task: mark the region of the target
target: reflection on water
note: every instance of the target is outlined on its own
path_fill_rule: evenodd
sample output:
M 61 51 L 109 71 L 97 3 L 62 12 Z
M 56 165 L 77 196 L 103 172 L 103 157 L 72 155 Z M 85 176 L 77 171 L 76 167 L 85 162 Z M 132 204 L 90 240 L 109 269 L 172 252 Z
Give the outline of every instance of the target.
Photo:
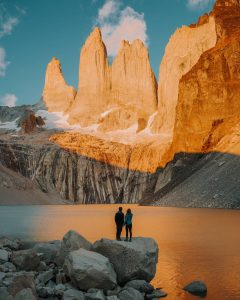
M 198 299 L 182 291 L 182 287 L 189 282 L 196 279 L 203 280 L 207 285 L 209 290 L 206 299 L 215 300 L 231 300 L 240 299 L 240 237 L 238 231 L 240 227 L 240 211 L 236 211 L 201 209 L 188 209 L 143 207 L 131 206 L 134 214 L 134 222 L 133 233 L 138 236 L 149 236 L 155 238 L 159 244 L 160 252 L 157 274 L 153 282 L 156 287 L 163 287 L 165 291 L 169 293 L 168 300 Z M 60 239 L 70 229 L 75 229 L 89 240 L 94 241 L 102 237 L 115 238 L 115 228 L 113 218 L 117 205 L 94 205 L 92 206 L 0 206 L 0 234 L 28 237 L 38 240 L 47 240 Z

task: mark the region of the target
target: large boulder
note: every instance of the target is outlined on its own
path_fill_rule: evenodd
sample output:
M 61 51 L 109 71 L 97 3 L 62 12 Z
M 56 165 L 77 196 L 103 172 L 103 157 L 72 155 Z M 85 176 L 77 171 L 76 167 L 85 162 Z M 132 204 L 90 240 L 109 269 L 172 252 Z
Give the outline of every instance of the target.
M 98 241 L 93 244 L 92 250 L 101 254 L 108 258 L 113 265 L 115 270 L 117 274 L 118 283 L 123 284 L 129 281 L 136 279 L 140 279 L 145 280 L 149 282 L 154 278 L 156 271 L 156 267 L 158 260 L 158 245 L 153 239 L 149 238 L 142 238 L 135 238 L 130 242 L 122 242 L 106 239 L 102 239 Z
M 18 250 L 20 246 L 20 244 L 18 240 L 13 240 L 9 238 L 5 237 L 0 237 L 0 248 L 6 247 L 12 250 Z
M 0 300 L 14 300 L 14 297 L 11 295 L 9 293 L 6 287 L 0 287 Z
M 86 250 L 90 250 L 92 244 L 82 236 L 80 234 L 73 230 L 70 230 L 64 235 L 61 247 L 59 251 L 55 261 L 58 264 L 56 265 L 61 265 L 63 264 L 65 259 L 70 252 L 82 248 Z
M 52 241 L 54 242 L 43 243 L 39 243 L 35 244 L 33 248 L 38 254 L 42 254 L 43 260 L 48 263 L 53 262 L 54 262 L 55 258 L 59 251 L 61 247 L 61 242 L 59 241 Z
M 9 253 L 5 250 L 4 249 L 0 249 L 0 263 L 3 263 L 8 262 L 9 257 Z
M 16 300 L 37 300 L 37 297 L 33 294 L 32 290 L 28 288 L 29 289 L 24 289 L 20 291 L 20 292 L 16 294 L 15 299 Z
M 64 269 L 67 275 L 70 277 L 73 284 L 82 290 L 87 290 L 91 288 L 96 288 L 106 290 L 110 290 L 114 288 L 117 284 L 116 279 L 116 274 L 111 264 L 108 259 L 100 254 L 93 252 L 88 251 L 84 249 L 79 249 L 70 253 L 66 259 L 64 265 Z
M 119 300 L 144 300 L 144 296 L 138 291 L 133 288 L 129 287 L 127 288 L 122 290 L 118 295 Z
M 17 251 L 12 252 L 12 256 L 11 258 L 14 265 L 21 270 L 32 271 L 36 270 L 38 268 L 40 261 L 40 259 L 37 253 L 34 249 L 29 249 L 25 250 Z
M 21 274 L 14 276 L 12 280 L 10 285 L 8 287 L 8 291 L 12 296 L 16 296 L 21 290 L 26 289 L 31 289 L 32 293 L 36 296 L 36 292 L 34 278 L 34 274 L 30 272 L 29 273 Z

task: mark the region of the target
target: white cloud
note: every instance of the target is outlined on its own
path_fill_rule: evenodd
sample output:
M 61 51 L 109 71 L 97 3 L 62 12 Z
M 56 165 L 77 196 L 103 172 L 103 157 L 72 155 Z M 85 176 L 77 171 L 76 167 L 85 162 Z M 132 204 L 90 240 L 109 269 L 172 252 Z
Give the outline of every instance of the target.
M 187 4 L 188 8 L 193 9 L 202 9 L 206 8 L 206 7 L 214 2 L 214 0 L 187 0 Z
M 13 94 L 8 94 L 8 93 L 6 94 L 0 98 L 0 101 L 3 106 L 13 107 L 17 105 L 16 104 L 18 98 Z
M 128 6 L 121 9 L 123 3 L 119 0 L 106 0 L 103 6 L 98 10 L 97 25 L 101 28 L 103 39 L 106 45 L 108 52 L 109 56 L 115 56 L 120 46 L 122 40 L 127 40 L 131 42 L 137 38 L 142 40 L 146 45 L 148 41 L 146 21 L 145 23 L 144 14 L 136 11 L 132 8 Z
M 4 48 L 0 47 L 0 77 L 4 77 L 5 76 L 5 72 L 7 67 L 9 63 L 9 62 L 6 61 L 6 57 L 5 50 Z
M 0 38 L 4 37 L 2 36 L 10 35 L 12 32 L 13 28 L 17 25 L 19 21 L 18 18 L 14 17 L 10 17 L 8 18 L 6 19 L 8 20 L 1 21 L 0 26 Z

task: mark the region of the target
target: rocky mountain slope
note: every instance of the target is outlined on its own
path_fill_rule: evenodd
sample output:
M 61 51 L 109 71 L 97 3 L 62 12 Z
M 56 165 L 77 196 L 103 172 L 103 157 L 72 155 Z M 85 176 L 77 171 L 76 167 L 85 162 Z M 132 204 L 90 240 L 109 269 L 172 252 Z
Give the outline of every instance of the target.
M 151 68 L 147 49 L 140 40 L 136 40 L 131 44 L 124 40 L 112 64 L 108 63 L 107 51 L 98 28 L 91 33 L 81 51 L 80 58 L 78 91 L 67 85 L 62 73 L 60 62 L 54 58 L 47 67 L 45 84 L 41 100 L 37 105 L 13 108 L 0 108 L 0 162 L 4 167 L 19 173 L 30 180 L 46 193 L 56 192 L 64 199 L 80 203 L 112 203 L 116 202 L 182 206 L 239 208 L 240 204 L 238 185 L 238 163 L 240 151 L 239 118 L 239 85 L 240 71 L 239 67 L 240 7 L 239 0 L 217 0 L 210 14 L 200 17 L 197 23 L 178 29 L 170 39 L 160 68 L 158 85 Z M 19 118 L 26 115 L 26 110 L 30 110 L 34 116 L 34 121 L 27 128 L 31 128 L 30 133 L 19 125 Z M 39 126 L 36 120 L 42 120 L 44 125 Z

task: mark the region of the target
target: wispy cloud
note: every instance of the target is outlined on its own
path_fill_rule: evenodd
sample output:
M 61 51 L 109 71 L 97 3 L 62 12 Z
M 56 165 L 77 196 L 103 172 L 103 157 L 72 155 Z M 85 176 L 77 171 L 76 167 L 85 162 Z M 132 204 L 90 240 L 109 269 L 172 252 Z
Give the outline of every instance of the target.
M 144 14 L 136 11 L 130 6 L 123 7 L 122 1 L 118 0 L 105 0 L 104 5 L 99 9 L 97 19 L 97 25 L 101 28 L 103 39 L 106 45 L 108 53 L 111 57 L 116 55 L 122 40 L 127 40 L 131 42 L 138 38 L 142 40 L 146 45 L 148 41 L 147 30 L 147 26 L 144 18 Z
M 187 0 L 187 5 L 189 9 L 202 9 L 200 10 L 204 9 L 209 6 L 213 4 L 214 0 Z
M 1 21 L 0 28 L 0 38 L 4 37 L 2 36 L 10 35 L 12 32 L 14 28 L 18 23 L 19 22 L 18 18 L 14 17 L 9 17 L 8 19 L 2 22 Z
M 0 101 L 3 106 L 13 107 L 16 106 L 16 103 L 18 99 L 16 96 L 17 95 L 12 94 L 8 94 L 8 93 L 6 94 L 0 98 Z
M 6 56 L 5 49 L 1 47 L 0 48 L 0 77 L 4 77 L 5 76 L 5 72 L 7 67 L 9 63 L 10 62 L 6 61 Z

